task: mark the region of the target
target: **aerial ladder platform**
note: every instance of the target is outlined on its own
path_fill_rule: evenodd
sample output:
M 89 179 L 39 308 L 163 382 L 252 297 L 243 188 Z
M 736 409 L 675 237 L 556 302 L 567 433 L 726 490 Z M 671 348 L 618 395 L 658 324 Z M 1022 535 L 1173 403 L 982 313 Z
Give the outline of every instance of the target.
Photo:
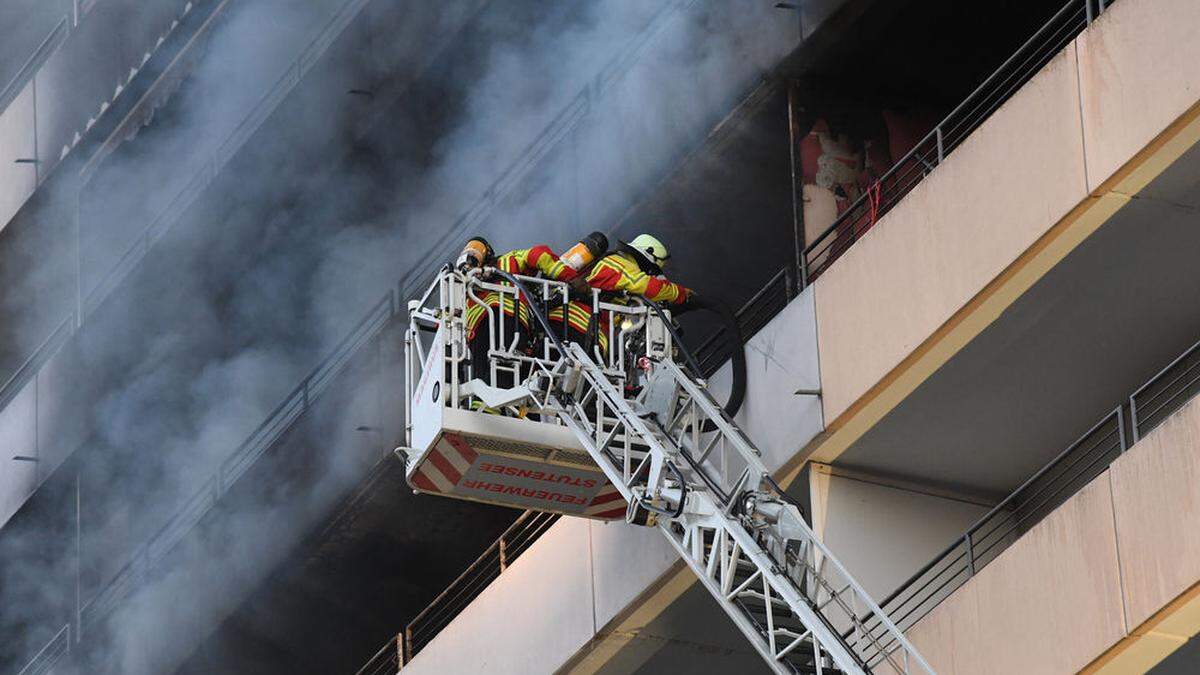
M 411 486 L 418 492 L 534 510 L 629 523 L 658 529 L 767 664 L 777 673 L 934 673 L 908 640 L 814 534 L 797 505 L 770 476 L 759 451 L 710 394 L 695 360 L 683 345 L 669 311 L 639 297 L 611 298 L 592 289 L 590 297 L 576 298 L 567 284 L 485 268 L 461 272 L 447 266 L 421 297 L 410 302 L 406 346 L 406 446 L 396 449 Z M 551 310 L 575 298 L 592 308 L 588 340 L 569 341 L 562 326 L 547 320 Z M 487 310 L 487 372 L 473 372 L 465 317 L 471 304 Z M 531 319 L 527 328 L 497 307 L 520 304 L 527 306 Z

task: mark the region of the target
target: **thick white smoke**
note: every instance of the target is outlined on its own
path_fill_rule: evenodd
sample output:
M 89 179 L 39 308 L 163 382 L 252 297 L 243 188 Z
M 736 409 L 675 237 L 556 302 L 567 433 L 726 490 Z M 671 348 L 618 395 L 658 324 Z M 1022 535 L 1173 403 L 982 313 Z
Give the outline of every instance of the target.
M 371 67 L 409 67 L 429 55 L 406 50 L 405 21 L 391 25 L 367 58 L 340 58 L 333 67 L 314 70 L 304 86 L 324 93 L 301 97 L 306 106 L 284 117 L 296 128 L 251 148 L 222 175 L 219 204 L 207 203 L 165 238 L 124 296 L 103 309 L 85 340 L 89 357 L 107 382 L 92 422 L 114 459 L 94 463 L 84 480 L 114 487 L 85 538 L 85 550 L 107 562 L 92 572 L 103 582 L 124 564 L 126 552 L 149 535 L 202 483 L 379 296 L 407 274 L 438 264 L 466 234 L 485 234 L 500 249 L 542 240 L 560 249 L 591 229 L 612 231 L 622 212 L 796 43 L 795 19 L 764 2 L 610 0 L 590 3 L 464 2 L 370 8 L 369 13 L 411 12 L 415 24 L 450 41 L 450 30 L 473 15 L 475 44 L 448 48 L 441 58 L 452 61 L 461 50 L 470 66 L 423 72 L 453 74 L 453 80 L 412 88 L 417 100 L 390 108 L 437 119 L 434 123 L 390 118 L 369 137 L 360 136 L 365 104 L 346 90 L 372 90 L 386 74 Z M 259 499 L 241 499 L 222 519 L 224 530 L 187 538 L 173 565 L 136 590 L 99 636 L 109 647 L 95 665 L 119 673 L 170 672 L 322 516 L 329 502 L 361 478 L 364 453 L 379 449 L 354 432 L 362 406 L 353 405 L 314 426 L 315 441 L 328 447 L 326 469 L 316 484 L 264 486 Z M 218 29 L 176 105 L 135 139 L 127 156 L 112 159 L 89 198 L 109 219 L 88 223 L 93 240 L 131 241 L 255 103 L 255 89 L 277 76 L 337 3 L 270 1 L 238 6 Z M 331 148 L 368 156 L 326 172 Z M 390 126 L 395 134 L 383 148 L 359 146 Z M 38 575 L 27 570 L 4 583 L 32 584 Z M 434 138 L 406 138 L 411 131 L 433 129 Z

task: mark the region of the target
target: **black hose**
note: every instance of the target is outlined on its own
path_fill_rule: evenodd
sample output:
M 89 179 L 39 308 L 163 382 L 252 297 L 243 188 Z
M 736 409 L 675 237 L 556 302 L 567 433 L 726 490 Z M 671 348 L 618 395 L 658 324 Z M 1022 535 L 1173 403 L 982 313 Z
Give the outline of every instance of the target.
M 648 298 L 642 297 L 641 299 L 658 314 L 659 317 L 671 335 L 674 342 L 684 354 L 685 360 L 685 364 L 692 373 L 694 378 L 699 379 L 704 379 L 704 374 L 693 354 L 686 346 L 676 329 L 673 322 L 669 318 L 660 304 Z
M 728 306 L 722 303 L 715 303 L 701 307 L 719 314 L 725 326 L 731 349 L 731 388 L 729 397 L 724 408 L 727 415 L 732 418 L 737 414 L 745 400 L 747 381 L 747 371 L 745 349 L 740 328 L 735 314 Z
M 514 285 L 518 290 L 520 294 L 530 299 L 529 303 L 531 312 L 538 320 L 547 336 L 563 356 L 568 354 L 564 344 L 554 332 L 548 320 L 540 308 L 536 307 L 532 301 L 536 296 L 530 293 L 523 283 L 513 275 L 496 268 L 490 268 L 493 273 L 505 279 Z
M 746 390 L 747 376 L 745 353 L 740 329 L 735 314 L 723 303 L 706 302 L 694 305 L 695 309 L 706 310 L 718 314 L 721 318 L 731 343 L 731 363 L 732 371 L 730 396 L 722 410 L 731 418 L 736 415 L 744 402 Z M 652 300 L 642 299 L 657 313 L 671 334 L 675 343 L 683 353 L 689 369 L 697 379 L 703 379 L 704 375 L 697 361 L 680 336 L 660 305 Z M 709 432 L 716 430 L 715 425 L 707 421 L 702 431 Z
M 783 487 L 768 473 L 765 477 L 766 482 L 773 488 L 781 499 L 795 507 L 800 514 L 803 520 L 811 526 L 811 522 L 804 506 L 797 500 L 785 491 Z

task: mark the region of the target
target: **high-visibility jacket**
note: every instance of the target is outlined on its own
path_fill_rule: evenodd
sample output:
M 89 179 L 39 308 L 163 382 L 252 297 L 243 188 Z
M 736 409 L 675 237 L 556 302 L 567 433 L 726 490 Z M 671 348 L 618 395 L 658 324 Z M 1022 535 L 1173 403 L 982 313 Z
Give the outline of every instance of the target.
M 545 277 L 554 280 L 567 281 L 575 277 L 576 271 L 563 263 L 547 245 L 539 244 L 529 248 L 513 250 L 498 257 L 493 266 L 500 270 L 513 274 L 529 276 L 539 272 Z M 487 315 L 487 307 L 502 310 L 506 316 L 511 317 L 516 314 L 522 328 L 528 330 L 530 323 L 530 311 L 526 299 L 522 298 L 519 304 L 519 309 L 515 306 L 513 294 L 490 291 L 481 296 L 482 304 L 470 301 L 466 313 L 466 327 L 468 339 L 473 339 L 479 326 Z M 501 285 L 508 285 L 502 280 L 497 280 Z
M 660 276 L 653 276 L 642 271 L 635 260 L 623 251 L 608 255 L 596 262 L 586 278 L 589 286 L 611 293 L 624 293 L 643 296 L 655 301 L 670 304 L 679 304 L 685 301 L 691 291 Z M 568 325 L 577 332 L 587 335 L 593 311 L 590 304 L 581 300 L 571 300 L 567 307 Z M 599 316 L 597 320 L 595 336 L 603 354 L 608 351 L 607 316 Z M 547 316 L 554 324 L 562 321 L 563 311 L 561 305 L 552 308 Z
M 567 314 L 568 326 L 578 333 L 586 335 L 589 331 L 592 314 L 590 304 L 576 300 L 570 300 L 567 306 Z M 607 322 L 598 316 L 595 336 L 602 353 L 607 353 L 608 347 Z M 551 307 L 547 317 L 551 324 L 561 324 L 563 316 L 563 307 L 561 303 Z
M 586 278 L 588 285 L 608 292 L 642 296 L 659 303 L 674 304 L 681 304 L 686 301 L 691 291 L 682 285 L 672 282 L 661 276 L 653 276 L 642 271 L 630 254 L 623 252 L 611 253 L 598 261 Z

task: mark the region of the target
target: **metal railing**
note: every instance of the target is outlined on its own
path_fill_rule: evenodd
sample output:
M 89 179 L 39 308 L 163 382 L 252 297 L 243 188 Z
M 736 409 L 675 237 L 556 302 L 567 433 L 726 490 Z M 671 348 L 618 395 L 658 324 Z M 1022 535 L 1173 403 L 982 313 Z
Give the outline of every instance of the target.
M 1013 542 L 1098 475 L 1127 448 L 1125 428 L 1121 408 L 1117 407 L 966 530 L 961 536 L 880 603 L 885 613 L 903 630 L 908 630 L 938 604 L 994 559 Z
M 1089 25 L 1113 0 L 1070 0 L 1044 25 L 909 152 L 880 177 L 821 234 L 805 248 L 801 261 L 801 275 L 804 285 L 816 279 L 885 214 L 900 201 L 994 112 Z
M 908 153 L 896 163 L 804 250 L 795 280 L 790 269 L 781 270 L 737 312 L 743 339 L 748 339 L 779 313 L 788 302 L 822 273 L 889 210 L 900 201 L 994 112 L 1068 44 L 1115 0 L 1072 0 L 1063 7 Z M 710 375 L 728 358 L 729 349 L 724 339 L 726 329 L 722 327 L 695 351 L 706 376 Z
M 53 672 L 56 665 L 65 657 L 69 655 L 71 647 L 71 625 L 66 623 L 48 642 L 19 672 L 18 675 L 42 675 Z
M 919 570 L 879 605 L 903 631 L 910 628 L 1023 534 L 1103 472 L 1126 450 L 1200 393 L 1200 343 L 1198 341 L 1129 396 L 1127 406 L 1117 407 L 991 510 L 931 561 Z
M 746 342 L 778 315 L 795 296 L 793 281 L 788 268 L 784 268 L 771 277 L 766 284 L 739 308 L 735 314 L 742 342 Z M 694 351 L 704 376 L 710 376 L 730 357 L 732 348 L 728 339 L 728 327 L 721 326 Z
M 403 638 L 398 636 L 389 640 L 357 671 L 355 675 L 393 675 L 399 671 L 402 666 Z
M 525 511 L 474 562 L 405 627 L 403 633 L 399 636 L 401 665 L 406 664 L 457 616 L 558 520 L 558 514 Z
M 1200 391 L 1200 341 L 1187 350 L 1133 393 L 1129 398 L 1131 426 L 1134 442 L 1158 425 Z
M 4 409 L 19 393 L 23 391 L 25 386 L 34 379 L 42 367 L 57 351 L 71 334 L 71 330 L 74 317 L 72 313 L 61 321 L 55 329 L 42 342 L 34 351 L 8 378 L 0 388 L 0 410 Z
M 376 675 L 396 672 L 406 664 L 457 616 L 558 520 L 559 515 L 529 511 L 525 511 L 458 577 L 452 582 L 394 638 L 390 639 L 361 667 L 356 675 Z

